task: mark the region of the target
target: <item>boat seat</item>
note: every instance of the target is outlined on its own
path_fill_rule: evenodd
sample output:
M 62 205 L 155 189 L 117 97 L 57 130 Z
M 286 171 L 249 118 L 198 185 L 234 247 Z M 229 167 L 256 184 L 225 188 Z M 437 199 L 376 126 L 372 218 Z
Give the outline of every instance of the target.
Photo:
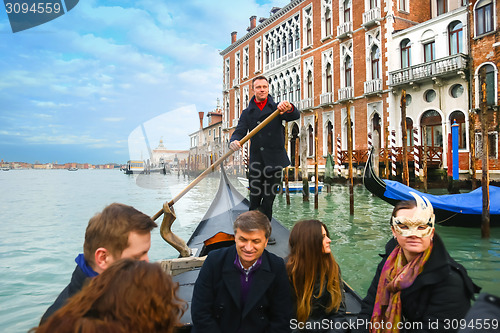
M 164 260 L 160 261 L 160 266 L 169 274 L 173 276 L 198 268 L 202 266 L 207 256 L 201 257 L 183 257 L 171 259 Z

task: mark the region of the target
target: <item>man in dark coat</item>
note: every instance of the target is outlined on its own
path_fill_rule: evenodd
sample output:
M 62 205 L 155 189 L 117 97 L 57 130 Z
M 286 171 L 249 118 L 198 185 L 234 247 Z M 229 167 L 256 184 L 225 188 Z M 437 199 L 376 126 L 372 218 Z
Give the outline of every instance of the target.
M 235 245 L 210 252 L 202 267 L 194 287 L 191 309 L 193 324 L 192 333 L 226 333 L 290 332 L 290 322 L 292 315 L 291 299 L 288 278 L 283 260 L 265 249 L 271 230 L 270 222 L 264 214 L 258 211 L 249 211 L 240 215 L 234 223 L 235 237 Z
M 451 332 L 456 331 L 456 321 L 464 318 L 470 307 L 471 300 L 479 289 L 472 281 L 468 275 L 466 269 L 452 258 L 446 250 L 442 241 L 438 235 L 434 233 L 432 251 L 428 260 L 425 264 L 423 270 L 416 278 L 411 286 L 402 290 L 401 295 L 402 313 L 404 320 L 408 324 L 413 323 L 413 329 L 402 329 L 401 332 Z M 391 239 L 386 245 L 386 253 L 378 266 L 376 274 L 363 301 L 360 317 L 369 322 L 373 312 L 377 289 L 382 269 L 389 255 L 398 244 L 395 239 Z M 366 325 L 358 325 L 356 332 L 368 332 Z
M 148 253 L 151 243 L 151 230 L 158 225 L 147 215 L 128 205 L 114 203 L 109 205 L 100 213 L 90 219 L 86 230 L 84 244 L 84 253 L 77 256 L 75 260 L 77 264 L 70 282 L 48 309 L 42 317 L 40 324 L 44 323 L 52 314 L 66 304 L 67 300 L 82 289 L 89 279 L 101 273 L 115 261 L 122 258 L 130 258 L 148 261 Z
M 262 129 L 251 139 L 249 163 L 250 210 L 260 209 L 271 221 L 272 217 L 272 207 L 278 186 L 281 181 L 281 170 L 291 164 L 285 149 L 285 141 L 282 121 L 292 121 L 300 118 L 300 113 L 294 105 L 287 101 L 283 101 L 276 105 L 269 93 L 269 87 L 267 79 L 263 76 L 258 76 L 252 80 L 252 88 L 255 94 L 250 101 L 248 107 L 242 112 L 237 126 L 230 139 L 230 148 L 236 151 L 241 148 L 239 141 L 250 131 L 267 118 L 276 109 L 280 109 L 280 115 L 274 119 Z

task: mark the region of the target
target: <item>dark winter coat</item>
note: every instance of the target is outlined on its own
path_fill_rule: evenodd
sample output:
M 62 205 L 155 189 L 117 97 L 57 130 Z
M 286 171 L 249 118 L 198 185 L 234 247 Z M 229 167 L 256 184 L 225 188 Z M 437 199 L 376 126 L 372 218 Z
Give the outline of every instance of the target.
M 423 270 L 416 278 L 411 286 L 401 291 L 402 313 L 405 322 L 419 323 L 423 326 L 410 330 L 401 330 L 401 332 L 451 332 L 455 330 L 446 330 L 454 321 L 464 318 L 470 307 L 471 301 L 474 297 L 474 293 L 479 291 L 478 287 L 473 283 L 464 267 L 451 258 L 439 236 L 435 234 L 433 240 L 433 248 L 429 258 L 425 264 Z M 378 266 L 376 274 L 369 288 L 367 295 L 363 301 L 361 317 L 369 321 L 373 311 L 377 289 L 382 269 L 388 257 L 398 243 L 395 239 L 391 239 L 386 245 L 386 252 L 383 256 L 383 259 Z
M 290 332 L 290 323 L 292 311 L 288 278 L 283 260 L 275 255 L 264 250 L 260 267 L 255 271 L 248 295 L 243 308 L 241 304 L 240 289 L 241 289 L 240 272 L 234 264 L 236 256 L 236 247 L 232 246 L 210 252 L 200 272 L 194 288 L 191 309 L 193 324 L 192 333 L 200 332 L 204 333 L 219 332 L 235 333 L 240 332 Z
M 90 278 L 83 272 L 81 268 L 77 265 L 72 275 L 71 281 L 66 287 L 59 295 L 52 305 L 47 309 L 45 313 L 42 317 L 40 324 L 44 323 L 51 315 L 65 305 L 68 299 L 80 291 Z
M 250 163 L 259 162 L 264 166 L 274 169 L 282 169 L 291 164 L 284 147 L 285 141 L 282 123 L 283 120 L 288 121 L 296 120 L 300 118 L 300 113 L 294 105 L 292 112 L 286 113 L 279 115 L 275 118 L 255 135 L 251 140 L 250 151 Z M 251 99 L 247 108 L 242 112 L 237 126 L 230 139 L 231 142 L 235 140 L 240 141 L 245 135 L 268 117 L 272 113 L 277 109 L 277 105 L 269 94 L 267 102 L 262 111 L 257 107 L 255 100 L 255 96 Z

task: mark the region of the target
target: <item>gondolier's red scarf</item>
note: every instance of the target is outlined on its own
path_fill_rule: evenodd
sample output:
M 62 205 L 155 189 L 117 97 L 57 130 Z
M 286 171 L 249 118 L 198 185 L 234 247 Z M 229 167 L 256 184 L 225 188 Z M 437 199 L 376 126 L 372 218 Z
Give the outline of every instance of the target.
M 255 103 L 260 110 L 262 111 L 266 104 L 268 99 L 266 98 L 265 100 L 261 101 L 260 102 L 255 99 Z M 286 112 L 289 113 L 293 112 L 294 108 L 293 104 L 292 107 L 289 111 Z
M 400 332 L 396 324 L 402 321 L 402 317 L 401 290 L 407 288 L 412 285 L 417 276 L 420 274 L 432 251 L 433 244 L 432 242 L 428 249 L 408 263 L 407 262 L 402 249 L 399 245 L 391 252 L 383 267 L 380 277 L 377 290 L 374 309 L 371 320 L 372 325 L 371 330 L 372 333 L 386 332 Z

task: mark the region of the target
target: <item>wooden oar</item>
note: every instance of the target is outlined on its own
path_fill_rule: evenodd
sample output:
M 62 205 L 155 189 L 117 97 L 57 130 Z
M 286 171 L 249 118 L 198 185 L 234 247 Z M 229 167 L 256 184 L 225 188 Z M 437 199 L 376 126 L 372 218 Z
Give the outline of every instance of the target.
M 214 169 L 235 152 L 231 148 L 227 153 L 222 156 L 217 160 L 202 173 L 175 197 L 170 201 L 168 203 L 169 208 L 174 204 L 191 189 L 196 185 L 210 173 L 214 171 Z M 246 135 L 243 139 L 239 141 L 242 146 L 245 143 L 264 127 L 272 121 L 276 117 L 280 114 L 280 110 L 276 110 L 271 114 L 262 122 Z M 164 212 L 163 208 L 155 214 L 152 218 L 154 220 L 158 219 Z

